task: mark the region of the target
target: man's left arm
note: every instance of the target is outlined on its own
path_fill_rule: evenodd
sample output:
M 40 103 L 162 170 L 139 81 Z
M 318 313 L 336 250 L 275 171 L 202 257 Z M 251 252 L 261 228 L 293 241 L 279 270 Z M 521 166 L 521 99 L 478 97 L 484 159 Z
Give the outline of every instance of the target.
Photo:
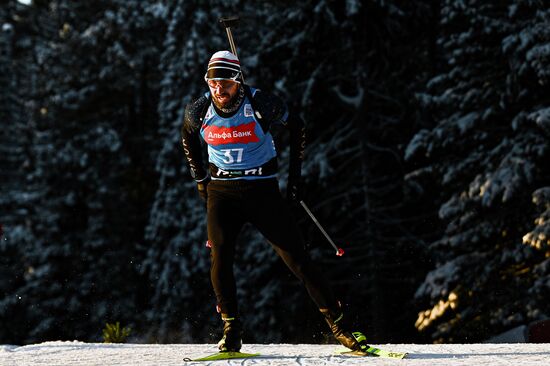
M 282 124 L 290 131 L 290 162 L 287 189 L 287 199 L 297 203 L 300 201 L 301 174 L 302 163 L 304 158 L 306 139 L 306 130 L 304 121 L 295 110 L 289 110 L 287 106 L 281 99 L 274 95 L 258 91 L 254 98 L 262 115 L 262 118 L 270 124 L 262 127 L 267 130 L 271 124 Z

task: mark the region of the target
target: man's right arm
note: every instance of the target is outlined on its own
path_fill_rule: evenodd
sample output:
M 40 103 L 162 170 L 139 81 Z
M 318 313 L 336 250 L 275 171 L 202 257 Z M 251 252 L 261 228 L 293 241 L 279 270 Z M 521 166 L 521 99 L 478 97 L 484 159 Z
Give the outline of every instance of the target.
M 182 142 L 185 154 L 190 170 L 191 176 L 199 183 L 209 177 L 203 165 L 202 150 L 199 135 L 204 111 L 209 101 L 206 97 L 202 96 L 186 106 L 184 120 L 181 132 L 182 134 Z

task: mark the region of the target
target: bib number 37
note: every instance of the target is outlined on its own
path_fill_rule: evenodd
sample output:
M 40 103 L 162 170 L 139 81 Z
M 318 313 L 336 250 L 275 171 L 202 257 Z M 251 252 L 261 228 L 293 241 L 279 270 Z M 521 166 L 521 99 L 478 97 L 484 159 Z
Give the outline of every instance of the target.
M 238 163 L 242 162 L 243 152 L 244 148 L 236 148 L 234 149 L 221 149 L 222 153 L 223 151 L 224 157 L 223 162 L 227 164 L 231 164 L 236 162 Z

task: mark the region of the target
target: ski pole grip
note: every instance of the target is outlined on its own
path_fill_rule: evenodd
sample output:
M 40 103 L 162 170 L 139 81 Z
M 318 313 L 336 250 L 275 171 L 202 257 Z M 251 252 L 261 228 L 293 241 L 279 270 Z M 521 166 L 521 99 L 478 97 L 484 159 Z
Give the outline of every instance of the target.
M 226 28 L 237 27 L 239 22 L 239 17 L 237 16 L 231 16 L 229 17 L 221 18 L 219 19 L 219 23 L 221 23 L 224 28 Z

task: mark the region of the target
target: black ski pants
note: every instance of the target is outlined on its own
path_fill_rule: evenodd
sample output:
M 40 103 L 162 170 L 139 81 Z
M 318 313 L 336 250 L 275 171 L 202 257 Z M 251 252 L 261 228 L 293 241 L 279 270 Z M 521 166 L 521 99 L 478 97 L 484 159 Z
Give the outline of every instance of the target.
M 310 296 L 319 308 L 337 308 L 337 303 L 329 286 L 323 275 L 310 260 L 304 248 L 303 241 L 296 223 L 292 217 L 289 207 L 279 191 L 277 179 L 243 180 L 214 180 L 209 183 L 207 189 L 208 194 L 207 203 L 208 235 L 211 245 L 211 280 L 221 313 L 233 316 L 238 315 L 238 306 L 233 268 L 237 236 L 247 221 L 256 227 L 272 246 L 288 267 L 305 286 Z

